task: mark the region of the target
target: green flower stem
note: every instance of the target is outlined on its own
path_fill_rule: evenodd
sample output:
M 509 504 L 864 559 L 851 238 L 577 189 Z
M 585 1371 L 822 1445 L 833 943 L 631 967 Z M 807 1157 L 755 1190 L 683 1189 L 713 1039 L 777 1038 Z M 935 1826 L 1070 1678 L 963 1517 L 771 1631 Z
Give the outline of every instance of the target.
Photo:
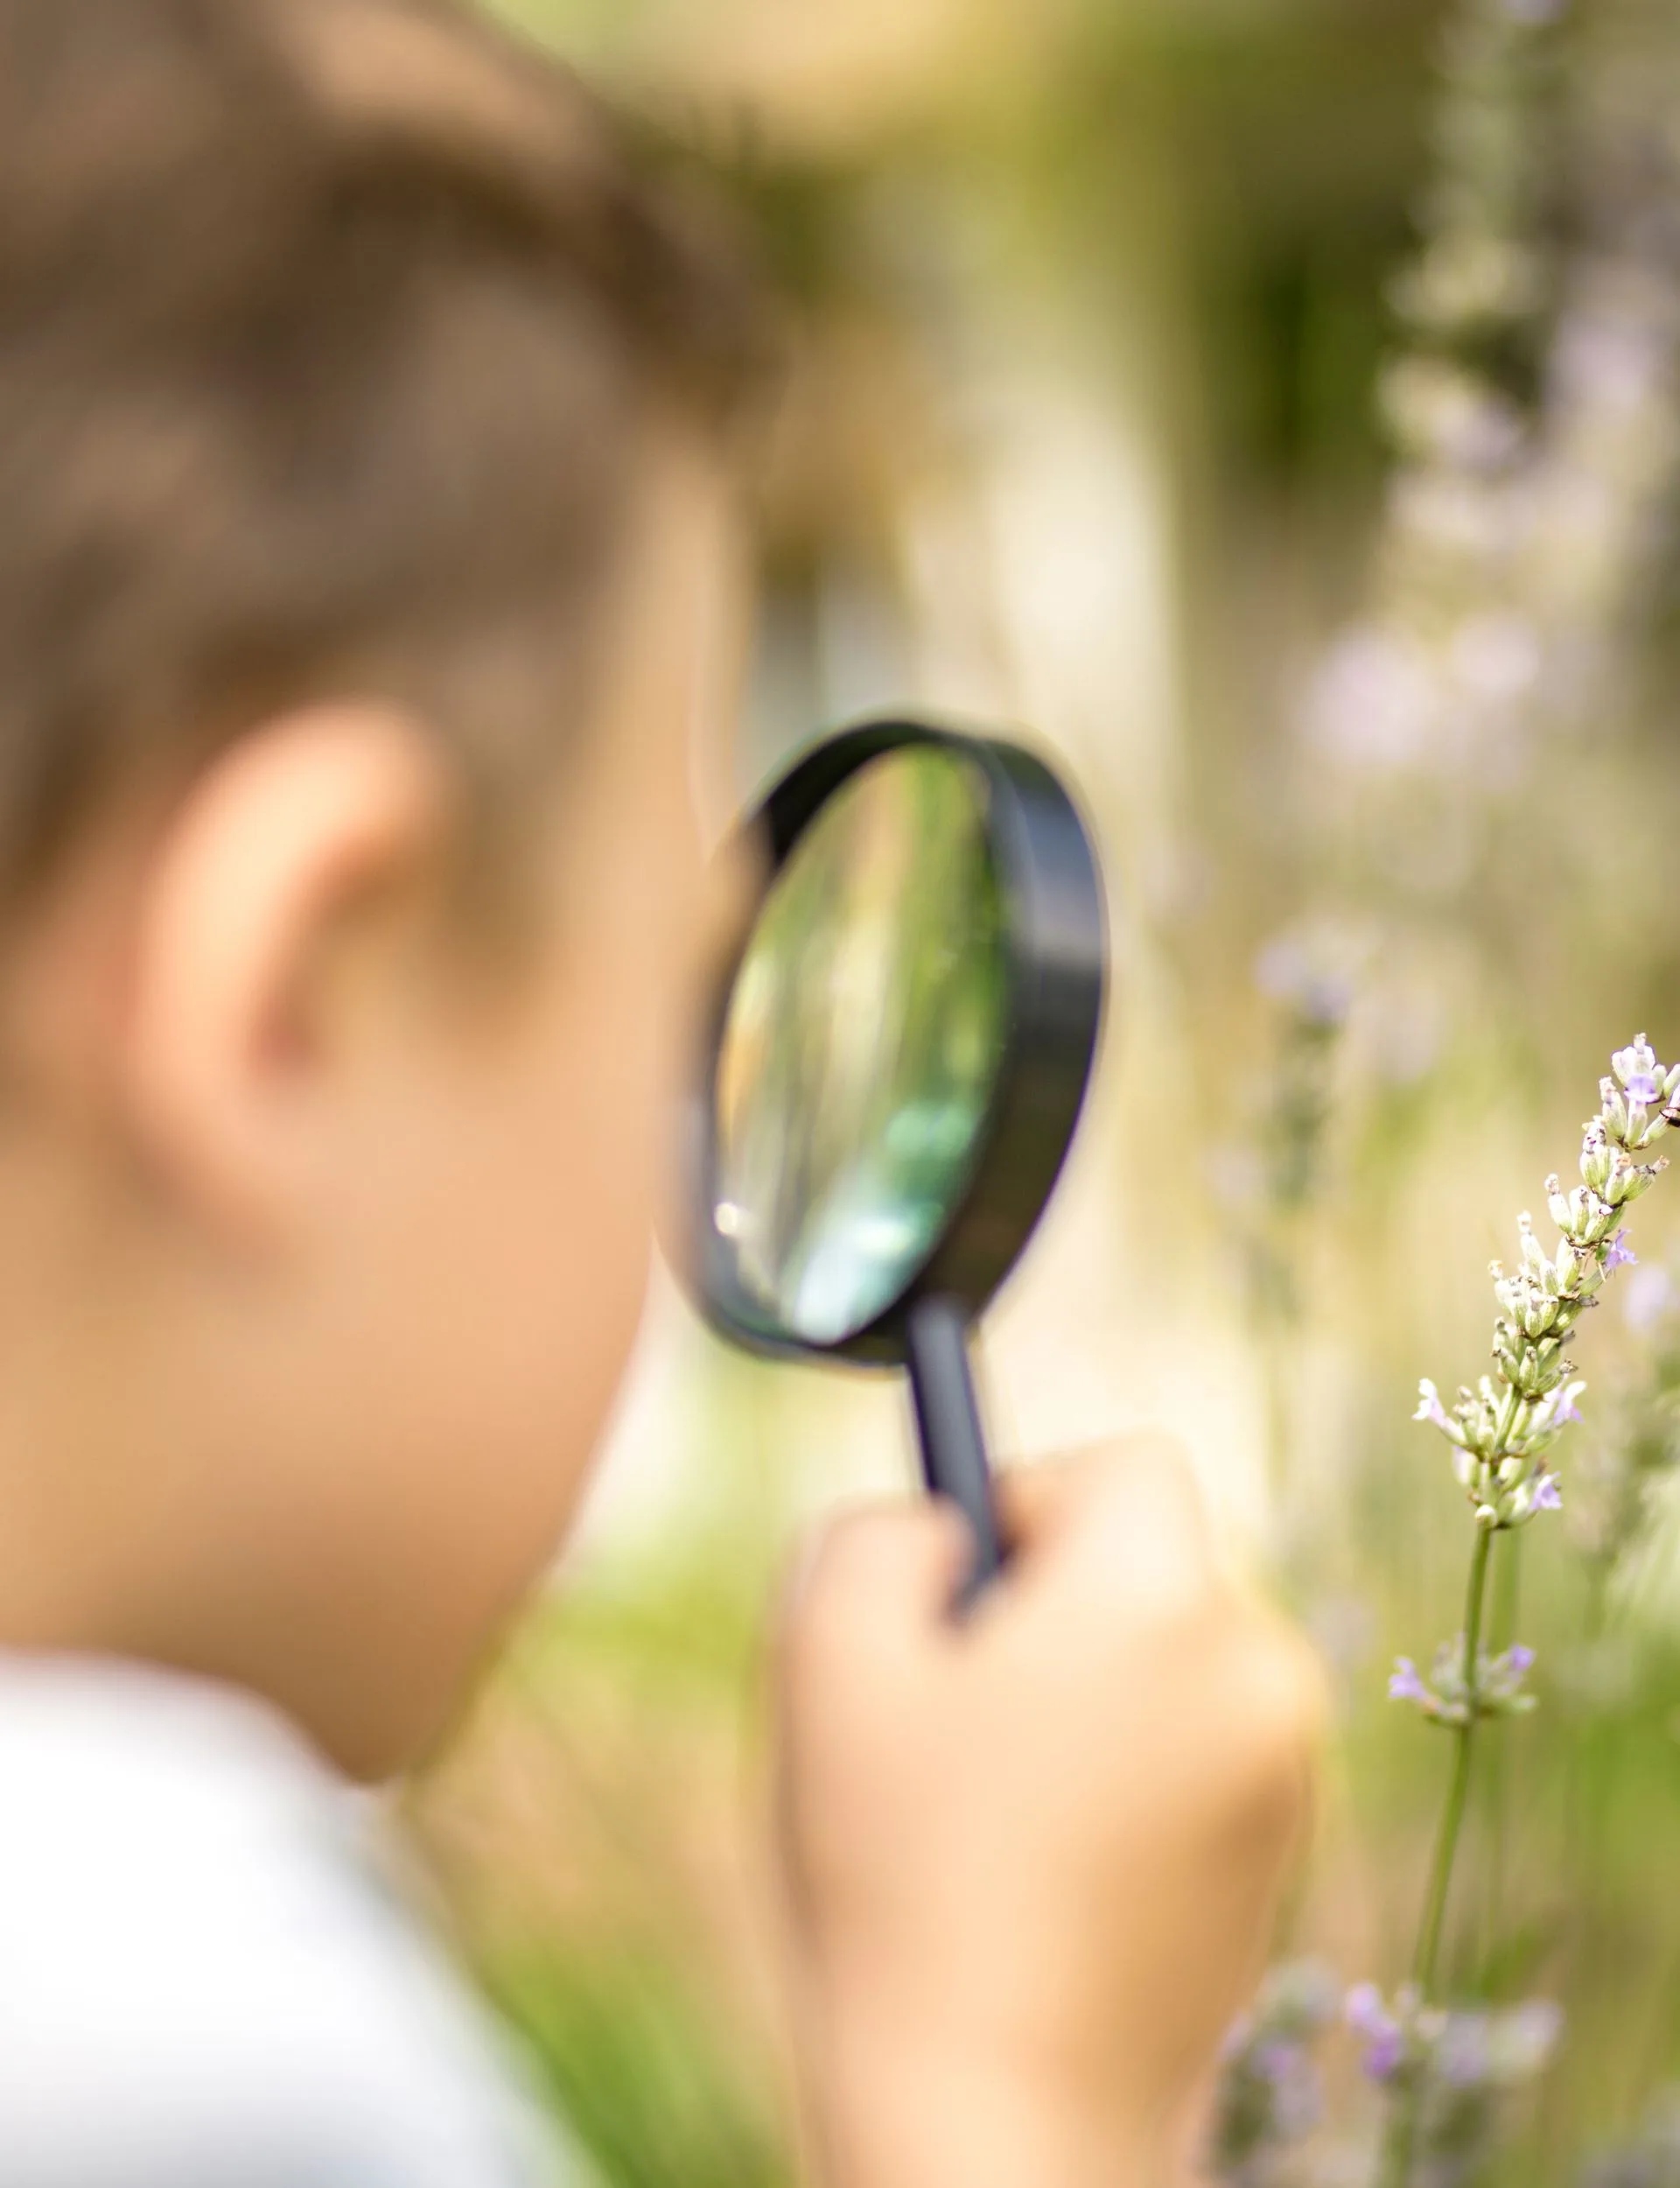
M 1469 1706 L 1465 1723 L 1451 1728 L 1455 1747 L 1452 1775 L 1437 1840 L 1412 1968 L 1412 1979 L 1422 2002 L 1428 2002 L 1435 1986 L 1442 1934 L 1452 1877 L 1467 1802 L 1476 1725 L 1476 1679 L 1488 1572 L 1496 1529 L 1479 1526 L 1467 1583 L 1461 1677 Z M 1410 2188 L 1418 2119 L 1418 2091 L 1409 2079 L 1394 2088 L 1378 2170 L 1382 2188 Z
M 1437 1843 L 1412 1967 L 1412 1978 L 1423 2000 L 1428 2001 L 1434 1990 L 1440 1943 L 1451 1881 L 1467 1799 L 1477 1724 L 1476 1683 L 1486 1582 L 1494 1529 L 1479 1527 L 1470 1567 L 1466 1603 L 1462 1679 L 1468 1704 L 1465 1722 L 1452 1729 L 1455 1747 L 1452 1771 Z
M 1376 2188 L 1410 2188 L 1417 2134 L 1418 2112 L 1417 2091 L 1408 2086 L 1397 2092 L 1390 2105 L 1379 2163 Z
M 1580 1418 L 1574 1401 L 1584 1390 L 1562 1348 L 1608 1275 L 1632 1259 L 1620 1219 L 1668 1164 L 1636 1159 L 1680 1121 L 1680 1065 L 1662 1067 L 1642 1034 L 1611 1058 L 1612 1075 L 1600 1080 L 1600 1112 L 1583 1127 L 1579 1185 L 1566 1192 L 1557 1175 L 1546 1180 L 1547 1205 L 1562 1235 L 1554 1254 L 1542 1249 L 1527 1213 L 1518 1218 L 1522 1260 L 1509 1275 L 1497 1260 L 1490 1268 L 1501 1308 L 1493 1333 L 1496 1375 L 1482 1374 L 1477 1391 L 1463 1388 L 1450 1416 L 1433 1382 L 1421 1379 L 1417 1420 L 1431 1421 L 1454 1448 L 1453 1472 L 1475 1510 L 1477 1532 L 1468 1574 L 1460 1665 L 1453 1673 L 1449 1649 L 1435 1690 L 1424 1686 L 1409 1659 L 1399 1659 L 1390 1691 L 1448 1723 L 1455 1743 L 1451 1775 L 1429 1875 L 1410 1982 L 1396 2004 L 1402 2051 L 1388 2072 L 1391 2100 L 1378 2174 L 1384 2188 L 1408 2188 L 1441 2017 L 1434 2007 L 1446 1918 L 1468 1801 L 1480 1717 L 1530 1705 L 1508 1659 L 1491 1697 L 1481 1690 L 1481 1636 L 1494 1536 L 1517 1529 L 1560 1502 L 1557 1477 L 1544 1458 L 1567 1423 Z M 1516 1613 L 1517 1571 L 1507 1554 L 1494 1619 L 1507 1648 Z M 1494 1785 L 1494 1862 L 1502 1871 L 1502 1786 Z
M 1481 1895 L 1483 1986 L 1486 1989 L 1494 1977 L 1503 1930 L 1503 1889 L 1508 1869 L 1511 1797 L 1511 1764 L 1508 1744 L 1498 1740 L 1488 1751 L 1483 1768 L 1487 1784 L 1487 1878 Z M 1494 1560 L 1489 1652 L 1496 1658 L 1516 1640 L 1520 1593 L 1522 1536 L 1512 1530 L 1502 1541 Z

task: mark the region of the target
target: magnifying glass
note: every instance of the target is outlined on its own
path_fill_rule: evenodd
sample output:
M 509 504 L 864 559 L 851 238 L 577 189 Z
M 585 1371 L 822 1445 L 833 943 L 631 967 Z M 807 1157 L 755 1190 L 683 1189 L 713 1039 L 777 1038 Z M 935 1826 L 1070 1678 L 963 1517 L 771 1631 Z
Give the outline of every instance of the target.
M 976 1538 L 971 1590 L 998 1571 L 1002 1553 L 968 1350 L 970 1332 L 1020 1256 L 1050 1196 L 1072 1140 L 1089 1079 L 1105 991 L 1105 930 L 1096 856 L 1074 803 L 1044 761 L 1012 744 L 913 719 L 888 719 L 844 730 L 800 758 L 745 824 L 761 846 L 766 890 L 714 1011 L 696 1104 L 696 1283 L 705 1313 L 724 1335 L 757 1352 L 907 1369 L 926 1483 L 962 1507 Z

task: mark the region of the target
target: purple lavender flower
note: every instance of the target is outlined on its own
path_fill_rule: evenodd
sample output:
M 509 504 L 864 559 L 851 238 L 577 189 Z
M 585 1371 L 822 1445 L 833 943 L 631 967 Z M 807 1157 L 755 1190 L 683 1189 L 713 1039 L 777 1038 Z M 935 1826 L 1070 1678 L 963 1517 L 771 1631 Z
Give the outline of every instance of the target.
M 1239 2188 L 1256 2188 L 1283 2177 L 1279 2168 L 1288 2151 L 1316 2126 L 1322 2114 L 1322 2081 L 1312 2047 L 1340 2009 L 1342 1988 L 1332 1971 L 1315 1962 L 1305 1961 L 1273 1967 L 1250 2008 L 1234 2025 L 1227 2039 L 1210 2126 L 1208 2177 Z
M 1461 2089 L 1477 2088 L 1488 2079 L 1491 2065 L 1488 2023 L 1486 2015 L 1463 2012 L 1449 2015 L 1436 2046 L 1433 2065 L 1440 2078 L 1450 2086 Z
M 1636 1076 L 1656 1074 L 1657 1059 L 1644 1034 L 1641 1033 L 1628 1048 L 1612 1054 L 1611 1063 L 1615 1077 L 1625 1089 Z
M 1607 1274 L 1621 1267 L 1637 1266 L 1637 1257 L 1626 1243 L 1627 1233 L 1625 1227 L 1617 1231 L 1609 1241 L 1602 1263 L 1603 1271 Z
M 1524 1677 L 1532 1667 L 1536 1659 L 1535 1652 L 1525 1645 L 1515 1644 L 1505 1653 L 1505 1659 L 1511 1672 L 1518 1677 Z
M 1562 1509 L 1563 1502 L 1558 1477 L 1555 1474 L 1548 1473 L 1542 1476 L 1536 1489 L 1531 1507 L 1536 1511 Z M 1578 1420 L 1578 1414 L 1572 1414 L 1569 1417 Z
M 1414 1702 L 1425 1707 L 1432 1705 L 1434 1698 L 1418 1673 L 1413 1660 L 1406 1657 L 1396 1658 L 1395 1668 L 1390 1680 L 1388 1692 L 1390 1699 Z
M 1625 1084 L 1625 1091 L 1629 1101 L 1648 1107 L 1655 1105 L 1662 1096 L 1662 1085 L 1655 1075 L 1648 1071 L 1637 1071 L 1630 1075 Z
M 1547 1426 L 1559 1427 L 1570 1423 L 1579 1423 L 1582 1417 L 1575 1403 L 1575 1398 L 1585 1385 L 1577 1383 L 1560 1386 L 1553 1394 Z M 1542 1508 L 1536 1499 L 1536 1508 Z

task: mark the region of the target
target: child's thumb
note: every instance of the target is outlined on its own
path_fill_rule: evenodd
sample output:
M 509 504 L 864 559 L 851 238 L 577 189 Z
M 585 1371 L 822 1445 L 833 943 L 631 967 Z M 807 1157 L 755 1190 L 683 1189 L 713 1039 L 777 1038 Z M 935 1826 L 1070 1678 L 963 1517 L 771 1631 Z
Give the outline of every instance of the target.
M 792 1577 L 788 1602 L 788 1625 L 820 1643 L 830 1637 L 850 1651 L 873 1652 L 926 1637 L 930 1630 L 945 1623 L 974 1557 L 974 1544 L 968 1525 L 956 1507 L 940 1497 L 860 1509 L 840 1517 L 822 1532 Z

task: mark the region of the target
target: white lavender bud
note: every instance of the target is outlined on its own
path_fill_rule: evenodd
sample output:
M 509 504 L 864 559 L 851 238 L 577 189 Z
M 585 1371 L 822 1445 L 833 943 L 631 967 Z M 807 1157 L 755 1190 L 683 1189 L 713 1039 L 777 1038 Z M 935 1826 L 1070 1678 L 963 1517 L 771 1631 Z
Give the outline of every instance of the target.
M 1552 1328 L 1558 1317 L 1558 1303 L 1530 1290 L 1524 1303 L 1521 1317 L 1524 1334 L 1531 1338 L 1538 1337 Z
M 1596 1120 L 1586 1128 L 1582 1147 L 1579 1166 L 1583 1182 L 1592 1192 L 1602 1197 L 1614 1162 L 1614 1153 L 1607 1142 L 1601 1122 Z

